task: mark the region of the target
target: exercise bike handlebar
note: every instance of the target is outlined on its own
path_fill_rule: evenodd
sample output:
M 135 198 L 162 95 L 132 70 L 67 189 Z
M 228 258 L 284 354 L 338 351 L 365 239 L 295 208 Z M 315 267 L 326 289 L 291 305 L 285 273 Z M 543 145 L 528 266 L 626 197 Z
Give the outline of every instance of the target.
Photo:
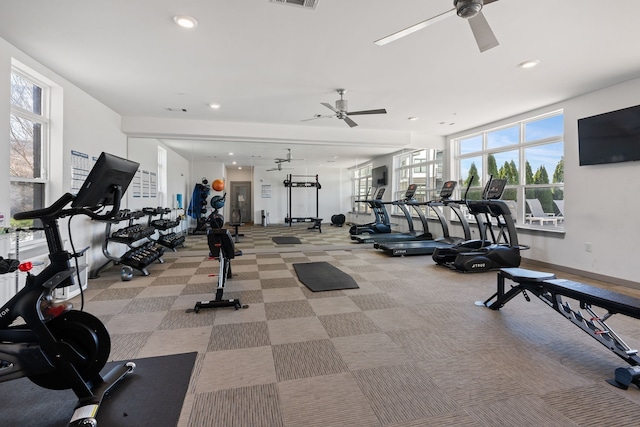
M 82 214 L 86 215 L 95 220 L 105 220 L 112 219 L 119 210 L 122 195 L 121 186 L 114 186 L 113 191 L 115 194 L 113 207 L 107 214 L 99 214 L 93 211 L 99 207 L 92 208 L 86 207 L 63 209 L 77 197 L 70 193 L 66 193 L 48 207 L 34 210 L 21 212 L 14 214 L 14 219 L 18 220 L 52 218 L 62 218 L 69 215 Z

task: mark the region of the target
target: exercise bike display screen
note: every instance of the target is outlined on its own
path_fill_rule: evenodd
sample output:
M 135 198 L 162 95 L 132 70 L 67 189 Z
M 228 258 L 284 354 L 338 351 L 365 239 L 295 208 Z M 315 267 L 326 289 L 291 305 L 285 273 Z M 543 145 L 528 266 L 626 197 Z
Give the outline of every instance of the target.
M 102 152 L 80 189 L 76 197 L 72 203 L 72 207 L 85 207 L 92 208 L 110 205 L 114 205 L 114 197 L 113 186 L 119 186 L 121 190 L 121 195 L 125 193 L 140 164 L 108 153 Z

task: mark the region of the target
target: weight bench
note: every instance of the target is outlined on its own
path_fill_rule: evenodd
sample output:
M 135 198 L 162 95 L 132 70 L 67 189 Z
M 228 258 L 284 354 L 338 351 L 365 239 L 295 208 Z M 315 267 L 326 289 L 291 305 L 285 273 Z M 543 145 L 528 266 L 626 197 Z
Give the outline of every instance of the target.
M 604 322 L 617 313 L 640 319 L 640 299 L 571 280 L 557 279 L 554 274 L 517 268 L 503 268 L 497 274 L 497 291 L 485 301 L 477 301 L 476 305 L 485 306 L 493 310 L 498 310 L 517 295 L 522 293 L 526 300 L 530 301 L 529 293 L 533 294 L 618 356 L 632 366 L 628 368 L 616 368 L 614 378 L 606 381 L 617 387 L 625 389 L 632 383 L 640 388 L 640 358 L 637 350 L 632 349 Z M 562 297 L 571 298 L 578 301 L 580 306 L 578 310 L 573 309 L 568 302 L 563 302 Z M 607 314 L 602 317 L 598 316 L 591 305 L 607 310 Z M 515 282 L 505 293 L 505 278 Z M 587 314 L 583 314 L 580 310 L 585 310 Z
M 310 219 L 313 223 L 314 224 L 310 227 L 308 227 L 309 230 L 318 229 L 319 233 L 322 233 L 321 228 L 322 218 L 310 218 Z
M 207 240 L 211 253 L 211 257 L 219 259 L 219 266 L 218 281 L 216 289 L 215 299 L 197 302 L 192 310 L 186 310 L 189 312 L 194 310 L 197 314 L 201 308 L 207 308 L 234 307 L 236 310 L 240 308 L 248 308 L 248 305 L 242 305 L 238 299 L 223 299 L 226 280 L 232 277 L 231 264 L 231 259 L 242 255 L 242 251 L 235 249 L 234 243 L 231 235 L 228 229 L 209 229 L 207 236 Z

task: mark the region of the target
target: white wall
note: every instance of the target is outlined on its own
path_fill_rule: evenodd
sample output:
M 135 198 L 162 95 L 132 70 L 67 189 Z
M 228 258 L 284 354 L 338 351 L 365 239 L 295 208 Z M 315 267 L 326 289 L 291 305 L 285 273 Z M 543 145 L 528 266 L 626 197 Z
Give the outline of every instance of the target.
M 0 81 L 9 82 L 12 58 L 27 66 L 52 85 L 52 104 L 56 109 L 52 118 L 52 149 L 49 176 L 51 180 L 46 203 L 51 203 L 65 193 L 71 191 L 71 149 L 97 157 L 103 150 L 122 157 L 126 157 L 126 136 L 121 131 L 120 116 L 63 78 L 12 46 L 0 38 Z M 0 134 L 5 135 L 0 141 L 0 177 L 2 177 L 0 188 L 0 212 L 9 213 L 9 176 L 8 163 L 9 143 L 6 137 L 9 133 L 9 84 L 2 84 L 0 90 Z M 90 221 L 84 217 L 75 217 L 73 221 L 73 240 L 77 249 L 92 245 L 89 262 L 94 265 L 100 265 L 105 259 L 100 252 L 100 246 L 104 238 L 104 225 Z M 67 239 L 66 219 L 59 222 L 63 239 Z
M 184 207 L 184 201 L 188 190 L 189 162 L 181 156 L 156 139 L 148 138 L 128 138 L 128 144 L 127 157 L 131 160 L 141 163 L 139 169 L 149 171 L 158 172 L 158 145 L 167 151 L 167 193 L 164 201 L 161 200 L 160 196 L 149 198 L 138 197 L 134 198 L 131 191 L 127 191 L 128 207 L 133 210 L 148 207 L 163 207 L 176 208 L 175 202 L 177 194 L 182 194 Z
M 350 185 L 345 188 L 345 182 L 349 182 L 350 176 L 346 169 L 332 169 L 295 167 L 291 170 L 275 171 L 267 171 L 263 168 L 254 168 L 254 217 L 256 222 L 261 222 L 261 210 L 269 211 L 270 224 L 284 224 L 288 208 L 288 189 L 283 185 L 289 174 L 293 175 L 293 182 L 315 182 L 316 173 L 321 187 L 317 192 L 318 202 L 316 202 L 316 188 L 291 188 L 291 217 L 316 217 L 316 206 L 318 206 L 318 215 L 325 222 L 329 222 L 332 215 L 341 213 L 346 214 L 349 209 L 349 204 L 344 202 L 343 194 L 347 191 L 351 191 Z M 262 185 L 270 185 L 270 198 L 262 198 Z M 293 162 L 290 166 L 296 166 Z
M 564 189 L 566 221 L 564 234 L 519 230 L 519 242 L 531 246 L 530 250 L 522 252 L 524 258 L 586 272 L 595 277 L 604 276 L 618 279 L 622 283 L 640 286 L 640 277 L 637 270 L 637 240 L 640 235 L 640 227 L 637 213 L 640 209 L 640 200 L 637 181 L 640 176 L 640 162 L 633 162 L 581 167 L 578 162 L 578 146 L 577 119 L 639 104 L 640 79 L 636 79 L 534 111 L 450 136 L 454 137 L 497 126 L 559 109 L 564 109 L 565 153 Z M 592 252 L 585 251 L 585 242 L 592 243 Z
M 0 85 L 0 101 L 0 135 L 4 135 L 0 140 L 0 175 L 1 179 L 0 190 L 0 212 L 4 217 L 3 222 L 0 227 L 8 227 L 10 223 L 10 195 L 9 178 L 10 174 L 9 167 L 9 150 L 8 139 L 6 136 L 10 134 L 10 123 L 9 119 L 10 111 L 10 87 L 7 83 Z M 11 70 L 11 46 L 2 39 L 0 39 L 0 81 L 8 82 Z M 0 255 L 6 256 L 9 250 L 9 239 L 4 238 L 0 240 Z
M 636 239 L 640 230 L 636 216 L 640 206 L 640 200 L 637 196 L 638 163 L 628 163 L 579 167 L 577 155 L 577 119 L 587 116 L 639 104 L 640 78 L 482 127 L 491 127 L 561 108 L 565 116 L 565 191 L 567 220 L 564 234 L 550 234 L 542 232 L 521 232 L 520 241 L 531 246 L 531 250 L 523 253 L 526 258 L 631 282 L 639 282 L 635 267 Z M 63 114 L 57 121 L 62 121 L 62 129 L 53 129 L 56 136 L 61 135 L 61 148 L 53 157 L 55 165 L 51 172 L 56 179 L 51 186 L 50 202 L 70 189 L 71 149 L 96 156 L 103 150 L 123 157 L 127 155 L 127 140 L 121 129 L 128 128 L 146 135 L 173 131 L 172 124 L 145 118 L 125 120 L 124 128 L 120 116 L 72 84 L 0 39 L 0 81 L 9 81 L 11 58 L 16 58 L 59 86 L 54 92 L 62 98 Z M 349 211 L 351 193 L 348 170 L 332 171 L 298 169 L 288 172 L 298 175 L 319 175 L 322 186 L 320 193 L 320 216 L 328 221 L 333 214 Z M 270 211 L 272 223 L 282 223 L 287 212 L 286 191 L 283 182 L 287 173 L 256 170 L 254 174 L 254 216 L 258 222 L 261 209 Z M 210 180 L 226 176 L 223 163 L 173 157 L 169 160 L 171 175 L 186 180 L 176 179 L 175 192 L 185 191 L 185 209 L 188 204 L 194 184 L 204 176 Z M 258 137 L 266 132 L 275 132 L 293 138 L 303 131 L 296 127 L 283 127 L 280 131 L 271 125 L 214 124 L 207 122 L 185 122 L 185 128 L 200 135 L 222 133 Z M 103 238 L 103 225 L 75 218 L 73 235 L 77 248 L 91 244 L 97 249 Z M 293 216 L 315 216 L 315 194 L 313 190 L 293 189 Z M 0 159 L 0 175 L 5 177 L 0 188 L 0 212 L 9 212 L 8 169 L 8 156 L 2 155 Z M 0 134 L 7 135 L 9 131 L 8 85 L 0 85 Z M 371 142 L 382 142 L 385 138 L 414 146 L 410 134 L 378 133 Z M 261 198 L 261 185 L 271 184 L 271 199 Z M 94 250 L 90 262 L 95 263 L 103 260 L 98 250 Z M 425 146 L 441 141 L 439 137 L 424 137 Z M 0 151 L 9 152 L 8 139 L 0 140 Z M 585 252 L 585 242 L 591 242 L 592 252 Z M 188 162 L 190 175 L 181 175 Z M 480 129 L 471 129 L 466 134 Z

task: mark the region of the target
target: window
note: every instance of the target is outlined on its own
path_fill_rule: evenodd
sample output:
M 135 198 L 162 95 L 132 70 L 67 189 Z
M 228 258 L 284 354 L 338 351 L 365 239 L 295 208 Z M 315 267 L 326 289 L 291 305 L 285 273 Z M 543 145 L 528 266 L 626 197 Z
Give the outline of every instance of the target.
M 47 158 L 49 122 L 48 117 L 48 99 L 49 91 L 47 87 L 28 75 L 14 68 L 11 74 L 11 99 L 10 122 L 10 179 L 11 217 L 18 212 L 43 208 L 45 204 L 45 188 L 47 180 Z M 17 221 L 11 219 L 11 227 L 30 227 L 36 225 L 33 220 Z
M 443 183 L 443 150 L 428 149 L 399 154 L 394 157 L 394 170 L 395 178 L 394 183 L 395 189 L 394 200 L 399 200 L 403 198 L 409 184 L 417 184 L 415 199 L 420 202 L 424 202 L 437 199 Z M 398 209 L 395 205 L 393 213 L 398 213 Z
M 455 161 L 460 190 L 464 191 L 472 176 L 476 177 L 468 193 L 468 199 L 479 199 L 484 185 L 490 177 L 507 179 L 507 186 L 503 195 L 503 200 L 511 201 L 510 205 L 517 211 L 512 213 L 517 223 L 548 228 L 561 229 L 565 219 L 562 210 L 564 197 L 563 190 L 564 117 L 562 112 L 556 112 L 543 116 L 533 118 L 509 125 L 456 139 L 452 141 L 455 152 Z M 532 220 L 537 217 L 531 211 L 527 199 L 536 199 L 541 203 L 544 216 L 553 216 L 556 220 Z
M 162 147 L 158 146 L 157 150 L 158 152 L 158 167 L 157 174 L 158 178 L 157 183 L 158 188 L 157 191 L 157 198 L 158 206 L 166 206 L 167 198 L 167 150 Z
M 358 200 L 366 200 L 373 197 L 372 190 L 372 164 L 367 164 L 369 165 L 354 169 L 352 177 L 353 187 L 352 199 L 353 213 L 359 214 L 364 213 L 370 213 L 371 210 L 369 204 L 364 202 L 358 202 Z

